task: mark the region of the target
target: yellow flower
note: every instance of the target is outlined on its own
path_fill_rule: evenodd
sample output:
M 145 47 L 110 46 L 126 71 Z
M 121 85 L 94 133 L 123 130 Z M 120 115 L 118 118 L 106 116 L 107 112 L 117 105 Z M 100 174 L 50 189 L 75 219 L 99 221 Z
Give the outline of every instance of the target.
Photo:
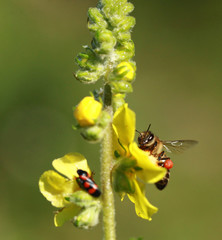
M 74 111 L 74 116 L 78 122 L 81 127 L 93 126 L 100 115 L 100 114 L 102 110 L 102 104 L 94 99 L 94 97 L 86 96 L 88 97 L 83 98 L 77 106 Z
M 128 81 L 131 82 L 135 77 L 135 64 L 133 64 L 129 62 L 124 61 L 124 62 L 119 63 L 116 68 L 117 70 L 117 74 L 121 76 L 122 75 L 123 75 L 122 80 Z
M 73 197 L 75 193 L 77 197 L 82 199 L 86 196 L 88 202 L 91 201 L 95 206 L 97 201 L 87 193 L 83 192 L 76 181 L 76 177 L 79 177 L 76 170 L 80 169 L 88 172 L 91 176 L 91 172 L 88 166 L 87 161 L 84 156 L 78 153 L 69 153 L 62 157 L 54 160 L 52 163 L 53 166 L 59 173 L 53 170 L 49 170 L 43 173 L 40 178 L 39 183 L 39 187 L 40 191 L 47 200 L 54 206 L 61 209 L 55 214 L 54 219 L 55 226 L 61 226 L 67 221 L 73 219 L 78 216 L 82 212 L 82 208 L 80 204 L 76 204 L 72 201 L 66 200 Z M 62 175 L 58 174 L 61 173 Z
M 114 149 L 122 158 L 117 159 L 117 170 L 123 175 L 117 177 L 117 182 L 121 184 L 121 179 L 128 179 L 130 187 L 128 192 L 126 191 L 130 200 L 135 204 L 135 209 L 138 216 L 142 218 L 150 220 L 153 213 L 157 212 L 158 209 L 149 203 L 145 196 L 144 186 L 138 178 L 147 183 L 154 183 L 160 180 L 164 177 L 166 173 L 166 169 L 162 168 L 157 165 L 157 159 L 148 153 L 140 149 L 134 141 L 135 131 L 135 113 L 129 109 L 127 104 L 125 104 L 117 110 L 114 115 L 113 121 L 114 137 Z M 127 189 L 127 184 L 125 183 L 122 187 Z M 115 176 L 118 174 L 114 174 Z M 115 166 L 114 169 L 115 172 Z

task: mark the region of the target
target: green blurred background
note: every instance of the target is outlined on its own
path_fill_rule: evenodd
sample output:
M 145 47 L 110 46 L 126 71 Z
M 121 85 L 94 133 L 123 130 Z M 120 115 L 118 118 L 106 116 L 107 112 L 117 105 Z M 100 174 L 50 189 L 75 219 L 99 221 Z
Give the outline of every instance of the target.
M 137 21 L 132 35 L 136 45 L 137 78 L 134 84 L 134 93 L 128 95 L 129 106 L 137 113 L 137 129 L 141 131 L 146 129 L 149 123 L 152 123 L 152 131 L 163 139 L 195 139 L 199 141 L 198 145 L 181 155 L 172 155 L 175 166 L 171 173 L 170 183 L 166 190 L 158 192 L 153 185 L 147 186 L 147 195 L 150 201 L 159 208 L 159 212 L 153 216 L 153 221 L 149 222 L 138 218 L 135 213 L 134 207 L 127 199 L 123 202 L 116 196 L 117 235 L 119 240 L 126 240 L 134 236 L 155 240 L 164 239 L 197 240 L 220 239 L 222 234 L 222 194 L 221 190 L 222 176 L 221 146 L 222 100 L 221 66 L 222 62 L 222 1 L 206 0 L 199 1 L 155 0 L 134 1 L 136 9 L 133 13 Z M 63 228 L 55 228 L 53 224 L 53 208 L 38 191 L 38 180 L 43 171 L 50 169 L 52 160 L 72 151 L 78 151 L 86 156 L 92 169 L 97 173 L 95 178 L 99 183 L 99 146 L 86 143 L 71 127 L 74 122 L 72 115 L 72 107 L 91 90 L 100 85 L 83 85 L 76 81 L 71 73 L 75 70 L 74 58 L 84 44 L 90 44 L 91 36 L 86 27 L 86 17 L 87 9 L 96 5 L 97 0 L 0 0 L 0 98 L 0 126 L 1 130 L 0 143 L 0 204 L 1 208 L 0 219 L 0 237 L 5 240 L 72 239 L 102 239 L 102 231 L 101 224 L 89 231 L 79 230 L 67 222 Z

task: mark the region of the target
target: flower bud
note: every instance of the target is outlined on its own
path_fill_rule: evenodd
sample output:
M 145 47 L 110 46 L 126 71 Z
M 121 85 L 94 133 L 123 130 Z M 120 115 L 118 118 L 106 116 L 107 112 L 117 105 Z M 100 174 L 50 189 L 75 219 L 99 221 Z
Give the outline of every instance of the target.
M 125 1 L 116 1 L 115 3 L 107 1 L 104 2 L 106 3 L 101 3 L 98 5 L 100 9 L 101 7 L 103 11 L 103 14 L 104 12 L 106 18 L 109 19 L 110 24 L 114 27 L 116 27 L 122 18 L 132 12 L 134 8 L 133 4 L 128 2 L 129 1 L 123 0 Z
M 119 93 L 114 95 L 113 96 L 112 104 L 113 106 L 114 112 L 125 103 L 124 97 L 125 99 L 125 94 L 121 94 Z
M 113 93 L 131 93 L 133 90 L 131 83 L 130 83 L 126 81 L 118 81 L 114 82 L 114 81 L 110 83 L 111 87 L 112 87 Z
M 100 62 L 99 58 L 98 57 L 95 53 L 90 47 L 86 46 L 84 46 L 85 50 L 85 52 L 82 52 L 77 55 L 75 59 L 76 63 L 83 69 L 87 71 L 87 70 L 99 72 L 103 71 L 104 68 Z
M 119 28 L 122 32 L 129 31 L 130 31 L 131 28 L 133 28 L 136 22 L 135 18 L 131 16 L 126 16 L 122 18 L 122 19 L 118 24 L 118 30 Z
M 123 10 L 122 8 L 122 12 L 126 15 L 130 13 L 134 10 L 134 5 L 132 3 L 128 2 L 126 2 L 124 8 Z
M 128 41 L 125 41 L 121 43 L 122 44 L 118 46 L 115 51 L 116 57 L 117 60 L 122 61 L 127 60 L 133 57 L 135 53 L 135 49 L 134 44 L 132 40 Z
M 111 120 L 111 117 L 109 113 L 105 111 L 102 111 L 102 112 L 98 121 L 98 126 L 103 127 L 101 128 L 105 128 Z
M 109 79 L 111 81 L 115 81 L 122 80 L 126 81 L 131 82 L 133 81 L 135 77 L 135 73 L 136 67 L 134 63 L 132 62 L 122 61 L 124 62 L 119 63 L 112 73 L 110 74 Z
M 104 18 L 102 14 L 101 15 L 101 11 L 97 8 L 89 8 L 88 13 L 88 18 L 89 16 L 88 23 L 88 28 L 92 31 L 97 31 L 99 29 L 103 28 L 107 28 L 107 23 Z
M 94 205 L 100 206 L 101 203 L 100 202 L 98 199 L 96 199 L 86 192 L 85 192 L 81 190 L 79 191 L 77 191 L 73 193 L 68 197 L 64 198 L 68 201 L 71 202 L 80 207 L 87 207 L 96 206 Z
M 97 206 L 94 206 L 87 208 L 81 211 L 81 213 L 77 216 L 75 216 L 73 222 L 76 227 L 87 229 L 94 226 L 98 224 L 99 220 L 99 214 L 101 210 L 101 207 Z
M 92 143 L 96 143 L 102 139 L 104 134 L 104 128 L 101 127 L 97 125 L 94 125 L 94 126 L 86 128 L 85 127 L 81 133 L 82 137 L 83 135 L 83 138 Z
M 115 35 L 119 42 L 120 40 L 120 42 L 129 41 L 131 38 L 131 33 L 128 31 L 124 32 L 120 31 L 117 29 L 114 30 Z
M 74 75 L 76 79 L 85 84 L 89 84 L 94 83 L 101 77 L 102 73 L 103 72 L 98 71 L 94 71 L 82 70 L 78 70 Z
M 74 116 L 78 122 L 81 127 L 84 127 L 91 126 L 95 125 L 95 122 L 98 118 L 102 110 L 102 104 L 94 99 L 94 97 L 88 97 L 90 96 L 83 98 L 79 104 L 77 106 L 74 111 Z
M 76 63 L 82 68 L 86 67 L 86 62 L 88 61 L 89 57 L 89 55 L 85 53 L 79 53 L 75 59 Z
M 113 35 L 112 31 L 105 29 L 101 30 L 99 30 L 95 33 L 94 42 L 94 43 L 96 47 L 95 51 L 98 53 L 103 54 L 109 53 L 109 52 L 113 50 L 113 49 L 116 44 L 116 39 Z

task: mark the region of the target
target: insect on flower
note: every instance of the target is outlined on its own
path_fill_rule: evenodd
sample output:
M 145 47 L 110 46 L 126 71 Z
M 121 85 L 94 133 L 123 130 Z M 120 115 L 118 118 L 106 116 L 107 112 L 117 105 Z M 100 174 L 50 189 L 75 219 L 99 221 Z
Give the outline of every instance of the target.
M 169 180 L 170 174 L 170 170 L 173 166 L 173 162 L 172 161 L 165 153 L 165 151 L 170 152 L 170 153 L 175 152 L 180 153 L 194 145 L 198 142 L 194 140 L 176 140 L 170 141 L 172 140 L 163 141 L 161 140 L 156 136 L 149 130 L 151 125 L 150 123 L 147 130 L 143 132 L 140 132 L 136 130 L 140 135 L 139 134 L 138 140 L 139 148 L 150 153 L 152 155 L 157 158 L 157 161 L 158 165 L 167 169 L 167 172 L 163 179 L 162 179 L 156 183 L 155 182 L 156 187 L 160 190 L 163 190 L 167 185 Z
M 80 187 L 81 188 L 87 192 L 91 195 L 95 197 L 99 197 L 101 194 L 101 192 L 98 187 L 94 180 L 93 181 L 92 176 L 89 175 L 88 172 L 84 171 L 85 170 L 78 169 L 77 172 L 79 176 L 79 177 L 76 178 L 76 180 Z

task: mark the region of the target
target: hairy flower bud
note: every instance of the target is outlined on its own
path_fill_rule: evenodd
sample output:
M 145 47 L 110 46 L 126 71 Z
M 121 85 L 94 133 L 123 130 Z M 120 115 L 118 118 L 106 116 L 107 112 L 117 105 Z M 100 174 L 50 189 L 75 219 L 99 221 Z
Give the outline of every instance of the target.
M 121 62 L 117 67 L 117 72 L 119 76 L 123 75 L 123 76 L 122 80 L 129 81 L 127 82 L 131 82 L 133 81 L 135 77 L 135 73 L 136 67 L 134 63 L 130 62 Z
M 129 40 L 131 41 L 125 41 L 120 44 L 116 49 L 115 51 L 116 57 L 119 61 L 122 61 L 127 60 L 133 57 L 135 53 L 135 49 L 133 41 Z
M 75 216 L 73 222 L 76 227 L 81 228 L 87 229 L 94 226 L 98 224 L 99 220 L 99 214 L 101 210 L 102 209 L 98 206 L 92 206 L 94 207 L 90 207 L 83 210 L 81 212 L 78 216 Z
M 111 117 L 109 113 L 105 111 L 102 111 L 102 112 L 99 119 L 98 120 L 98 126 L 103 127 L 101 128 L 105 128 L 111 120 Z
M 83 138 L 92 143 L 96 143 L 100 141 L 103 137 L 104 133 L 104 128 L 97 125 L 94 126 L 85 128 L 84 128 L 82 132 L 81 131 L 81 136 L 82 134 Z
M 76 62 L 82 69 L 87 70 L 101 72 L 103 69 L 104 68 L 101 63 L 100 59 L 96 54 L 90 47 L 86 46 L 84 46 L 85 50 L 85 52 L 83 52 L 79 53 L 75 59 Z
M 131 30 L 131 28 L 133 28 L 136 22 L 135 18 L 131 16 L 125 16 L 125 18 L 124 16 L 120 22 L 119 22 L 118 26 L 123 32 Z
M 89 8 L 88 13 L 88 28 L 92 31 L 94 32 L 98 30 L 98 29 L 102 29 L 103 27 L 103 29 L 107 28 L 108 25 L 104 18 L 104 17 L 101 12 L 98 8 Z
M 126 61 L 122 61 L 124 62 L 119 63 L 113 71 L 108 77 L 109 81 L 119 81 L 123 80 L 128 82 L 132 82 L 134 80 L 135 76 L 135 72 L 136 68 L 135 63 Z
M 113 93 L 129 93 L 133 92 L 133 89 L 131 83 L 130 83 L 126 81 L 114 81 L 110 83 L 110 84 L 112 88 Z
M 68 197 L 64 198 L 71 203 L 73 203 L 78 206 L 81 207 L 81 210 L 79 214 L 78 214 L 74 217 L 73 222 L 76 227 L 83 228 L 87 229 L 87 228 L 95 226 L 99 221 L 98 217 L 101 210 L 101 204 L 100 200 L 96 199 L 87 193 L 83 191 L 80 190 L 73 193 Z
M 105 29 L 101 30 L 100 30 L 95 33 L 94 41 L 96 48 L 95 50 L 97 53 L 104 54 L 108 53 L 113 50 L 113 49 L 116 44 L 116 39 L 113 35 L 112 31 Z
M 86 192 L 85 192 L 81 190 L 73 193 L 67 197 L 65 199 L 70 202 L 75 204 L 76 205 L 80 207 L 87 207 L 96 206 L 96 205 L 100 206 L 101 203 L 100 202 L 98 199 L 96 199 Z
M 91 73 L 91 71 L 83 70 L 78 70 L 74 75 L 77 80 L 83 83 L 87 84 L 94 83 L 98 80 L 99 80 L 101 76 L 101 72 L 96 71 L 92 71 Z
M 114 103 L 112 103 L 114 111 L 115 111 L 125 103 L 124 97 L 125 99 L 125 94 L 117 93 L 119 94 L 114 94 L 113 96 L 113 100 L 112 102 Z
M 95 125 L 95 122 L 98 118 L 101 112 L 102 108 L 102 104 L 94 99 L 94 97 L 88 97 L 90 96 L 83 98 L 79 104 L 77 106 L 74 111 L 74 116 L 78 122 L 81 127 L 85 127 Z

